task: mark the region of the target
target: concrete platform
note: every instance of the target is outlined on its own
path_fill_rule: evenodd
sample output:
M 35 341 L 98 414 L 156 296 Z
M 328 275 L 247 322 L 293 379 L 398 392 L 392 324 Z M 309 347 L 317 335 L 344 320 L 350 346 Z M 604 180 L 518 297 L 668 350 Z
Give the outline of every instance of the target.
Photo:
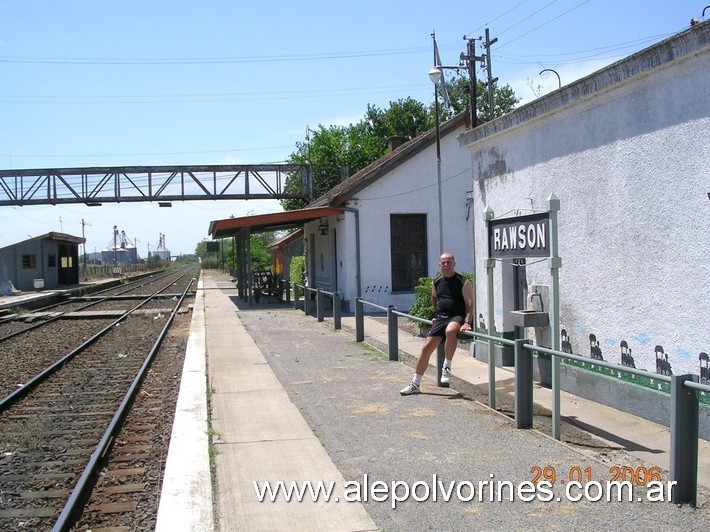
M 368 389 L 348 390 L 348 386 L 368 377 L 339 362 L 325 376 L 310 368 L 306 379 L 289 381 L 288 391 L 274 373 L 276 357 L 312 364 L 313 345 L 352 347 L 365 350 L 368 346 L 354 343 L 354 318 L 343 317 L 341 333 L 332 331 L 332 323 L 321 324 L 297 311 L 290 312 L 299 324 L 308 319 L 305 331 L 284 327 L 267 307 L 239 310 L 235 288 L 226 275 L 208 271 L 201 277 L 188 345 L 185 366 L 160 503 L 157 530 L 378 530 L 372 516 L 382 508 L 358 503 L 336 504 L 306 500 L 293 504 L 280 499 L 266 504 L 256 500 L 254 482 L 286 480 L 333 480 L 338 490 L 344 485 L 343 465 L 351 462 L 350 456 L 335 458 L 327 453 L 323 442 L 332 446 L 327 434 L 317 437 L 317 430 L 327 430 L 329 423 L 350 424 L 366 445 L 369 437 L 379 461 L 394 450 L 389 438 L 397 438 L 397 429 L 390 435 L 386 424 L 379 434 L 362 415 L 372 414 L 389 416 L 391 426 L 407 423 L 403 409 L 415 409 L 403 446 L 415 448 L 427 439 L 421 421 L 454 404 L 441 398 L 460 399 L 455 383 L 487 384 L 488 366 L 461 349 L 455 355 L 451 391 L 435 387 L 433 367 L 426 373 L 421 397 L 400 398 L 398 392 L 412 373 L 411 368 L 389 362 L 384 370 L 375 365 L 373 379 L 379 379 L 379 388 L 372 387 L 372 404 L 357 408 Z M 588 429 L 601 446 L 625 452 L 651 466 L 668 469 L 670 436 L 667 428 L 563 392 L 562 417 Z M 563 443 L 534 436 L 537 431 L 519 431 L 507 420 L 493 432 L 511 449 L 476 455 L 483 464 L 492 459 L 490 467 L 529 469 L 530 465 L 561 464 L 571 456 L 575 466 L 596 463 L 585 454 L 575 454 Z M 699 484 L 703 489 L 699 502 L 704 513 L 676 514 L 673 505 L 638 507 L 638 519 L 670 519 L 672 529 L 687 529 L 686 518 L 696 529 L 707 528 L 710 480 L 710 443 L 700 440 Z M 484 511 L 500 512 L 479 523 L 483 528 L 496 529 L 506 526 L 569 526 L 581 509 L 559 510 L 549 505 L 538 511 L 522 507 L 513 512 L 491 506 Z M 293 400 L 319 382 L 324 390 L 318 401 L 330 402 L 326 384 L 353 398 L 347 411 L 314 423 L 304 421 L 302 402 L 297 409 Z M 591 526 L 597 518 L 613 527 L 632 518 L 619 507 L 590 506 L 575 526 Z M 366 343 L 387 344 L 387 325 L 380 320 L 365 318 Z M 421 528 L 459 529 L 450 522 L 456 514 L 419 517 Z M 475 441 L 488 421 L 473 414 L 476 421 L 470 426 L 457 427 L 465 441 L 477 449 Z M 422 338 L 400 333 L 399 350 L 415 357 L 421 346 Z M 500 397 L 509 392 L 514 372 L 496 367 L 497 391 Z M 284 345 L 266 357 L 252 337 L 256 333 L 260 341 L 271 334 Z M 535 403 L 543 409 L 551 406 L 551 390 L 535 386 Z M 417 527 L 396 514 L 386 516 L 394 529 Z M 462 516 L 479 516 L 483 510 L 463 508 Z M 207 396 L 211 405 L 211 426 L 208 420 Z M 213 452 L 209 451 L 208 434 L 212 434 Z
M 237 316 L 237 309 L 229 297 L 230 291 L 219 288 L 220 278 L 207 274 L 200 281 L 188 348 L 188 359 L 181 386 L 180 399 L 185 395 L 189 399 L 179 400 L 162 491 L 156 531 L 191 530 L 210 531 L 216 527 L 223 531 L 251 530 L 378 530 L 361 504 L 334 505 L 319 501 L 260 503 L 255 498 L 254 480 L 275 482 L 280 479 L 333 479 L 342 487 L 344 480 L 313 432 L 290 400 L 261 353 Z M 215 453 L 210 460 L 208 454 L 207 433 L 213 434 Z M 209 360 L 207 389 L 199 360 Z M 211 426 L 208 427 L 206 395 L 211 397 Z M 210 475 L 210 462 L 214 468 L 214 480 Z M 213 480 L 217 490 L 213 495 L 211 488 Z
M 45 289 L 34 291 L 19 291 L 10 295 L 0 295 L 0 310 L 11 310 L 19 307 L 34 308 L 51 304 L 53 299 L 62 298 L 69 299 L 87 289 L 94 291 L 109 287 L 112 284 L 116 283 L 116 279 L 101 279 L 96 281 L 63 287 L 60 289 Z
M 561 390 L 560 403 L 562 422 L 572 424 L 587 431 L 603 445 L 624 451 L 648 464 L 667 470 L 670 464 L 670 429 L 642 418 L 585 399 Z M 488 385 L 488 364 L 471 357 L 466 350 L 458 348 L 454 358 L 452 376 L 475 385 Z M 710 490 L 710 441 L 699 439 L 699 451 L 698 484 Z M 496 396 L 501 397 L 505 394 L 512 398 L 515 374 L 513 370 L 505 367 L 496 367 Z M 387 346 L 387 325 L 378 321 L 366 318 L 365 330 L 367 336 Z M 398 343 L 400 351 L 417 356 L 423 340 L 412 335 L 400 334 Z M 534 383 L 533 398 L 535 405 L 550 410 L 552 405 L 552 390 Z M 355 329 L 354 317 L 343 317 L 341 326 Z M 432 378 L 436 371 L 432 366 L 436 361 L 436 351 L 430 359 L 430 368 L 427 374 Z

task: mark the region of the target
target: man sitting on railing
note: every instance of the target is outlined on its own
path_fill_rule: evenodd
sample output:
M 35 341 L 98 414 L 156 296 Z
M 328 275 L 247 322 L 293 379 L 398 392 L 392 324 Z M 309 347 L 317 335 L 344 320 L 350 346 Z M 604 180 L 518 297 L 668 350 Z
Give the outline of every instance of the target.
M 445 358 L 441 378 L 441 383 L 449 384 L 451 373 L 451 364 L 457 345 L 457 336 L 460 331 L 471 331 L 473 300 L 473 288 L 470 282 L 460 274 L 455 271 L 455 257 L 450 253 L 443 253 L 440 258 L 440 267 L 442 276 L 435 279 L 432 286 L 432 302 L 436 311 L 432 321 L 432 326 L 422 348 L 416 365 L 415 374 L 411 383 L 400 391 L 401 395 L 419 394 L 421 379 L 427 368 L 431 354 L 445 337 Z

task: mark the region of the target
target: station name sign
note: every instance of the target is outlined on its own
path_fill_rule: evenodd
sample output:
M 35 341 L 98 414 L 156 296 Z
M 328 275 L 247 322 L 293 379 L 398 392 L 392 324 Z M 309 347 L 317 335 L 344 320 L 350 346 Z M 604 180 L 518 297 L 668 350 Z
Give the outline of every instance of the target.
M 513 258 L 550 257 L 549 243 L 549 212 L 535 214 L 488 221 L 489 258 Z

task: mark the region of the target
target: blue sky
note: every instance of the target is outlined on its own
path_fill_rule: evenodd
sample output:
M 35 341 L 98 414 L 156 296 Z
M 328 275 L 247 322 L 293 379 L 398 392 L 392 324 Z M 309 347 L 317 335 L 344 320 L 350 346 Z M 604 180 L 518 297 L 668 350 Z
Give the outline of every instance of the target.
M 491 48 L 493 76 L 510 85 L 525 103 L 558 87 L 555 74 L 539 74 L 544 69 L 555 69 L 564 85 L 687 28 L 692 17 L 700 19 L 707 3 L 687 0 L 630 1 L 626 0 L 350 1 L 329 0 L 293 1 L 260 0 L 180 2 L 162 0 L 0 1 L 0 169 L 141 165 L 256 164 L 284 161 L 305 136 L 307 127 L 346 125 L 361 120 L 369 103 L 385 109 L 391 101 L 411 97 L 427 104 L 433 100 L 433 87 L 426 74 L 433 64 L 431 33 L 435 31 L 443 64 L 456 66 L 467 37 L 484 36 L 486 27 L 497 41 Z M 174 202 L 172 209 L 160 209 L 155 203 L 108 205 L 96 209 L 78 205 L 0 208 L 0 247 L 53 230 L 82 236 L 82 219 L 87 251 L 102 250 L 111 242 L 114 224 L 137 244 L 141 256 L 156 248 L 161 232 L 173 254 L 192 253 L 197 243 L 206 238 L 210 220 L 281 210 L 276 201 Z

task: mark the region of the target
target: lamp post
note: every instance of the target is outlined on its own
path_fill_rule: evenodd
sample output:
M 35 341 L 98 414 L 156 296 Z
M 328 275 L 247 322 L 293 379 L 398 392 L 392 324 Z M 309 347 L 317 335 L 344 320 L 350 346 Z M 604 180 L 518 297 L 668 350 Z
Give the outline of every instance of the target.
M 543 69 L 539 74 L 541 77 L 543 73 L 551 72 L 553 73 L 557 76 L 558 82 L 558 88 L 561 88 L 561 78 L 559 74 L 553 69 L 545 68 L 547 69 Z
M 443 227 L 443 211 L 442 200 L 441 153 L 440 121 L 439 94 L 440 88 L 445 82 L 443 70 L 467 71 L 469 78 L 469 111 L 471 118 L 471 127 L 476 127 L 475 94 L 475 71 L 474 66 L 475 62 L 482 59 L 475 55 L 475 43 L 473 39 L 468 39 L 468 54 L 461 54 L 460 59 L 461 63 L 458 67 L 450 66 L 442 66 L 434 39 L 434 67 L 429 70 L 428 74 L 435 87 L 435 118 L 437 174 L 439 221 L 439 239 L 440 255 L 444 250 Z
M 436 153 L 437 177 L 438 201 L 439 242 L 439 255 L 443 255 L 443 218 L 442 195 L 441 164 L 440 131 L 439 103 L 438 100 L 438 84 L 442 82 L 443 74 L 440 66 L 435 66 L 429 72 L 429 77 L 434 84 L 435 100 L 435 121 Z
M 440 254 L 443 254 L 443 220 L 440 136 L 440 124 L 438 94 L 438 84 L 445 82 L 443 72 L 446 69 L 458 72 L 465 71 L 469 78 L 469 94 L 468 109 L 470 120 L 470 127 L 475 128 L 478 124 L 476 106 L 477 97 L 475 68 L 476 62 L 483 62 L 484 56 L 476 56 L 475 39 L 469 39 L 465 36 L 463 37 L 467 42 L 467 52 L 460 55 L 460 63 L 459 67 L 449 66 L 442 66 L 435 40 L 434 44 L 434 66 L 428 73 L 431 80 L 435 85 L 435 111 L 436 141 L 437 173 L 439 212 L 439 228 Z M 473 286 L 474 291 L 473 314 L 474 324 L 478 317 L 475 294 L 476 290 L 476 255 L 475 250 L 476 244 L 475 213 L 472 217 L 472 261 L 474 280 Z
M 91 226 L 91 224 L 86 222 L 85 222 L 83 218 L 81 222 L 82 228 L 82 237 L 84 240 L 83 247 L 84 255 L 83 259 L 84 267 L 84 272 L 86 272 L 87 264 L 87 259 L 85 241 L 86 243 L 85 234 L 85 226 L 87 225 Z

